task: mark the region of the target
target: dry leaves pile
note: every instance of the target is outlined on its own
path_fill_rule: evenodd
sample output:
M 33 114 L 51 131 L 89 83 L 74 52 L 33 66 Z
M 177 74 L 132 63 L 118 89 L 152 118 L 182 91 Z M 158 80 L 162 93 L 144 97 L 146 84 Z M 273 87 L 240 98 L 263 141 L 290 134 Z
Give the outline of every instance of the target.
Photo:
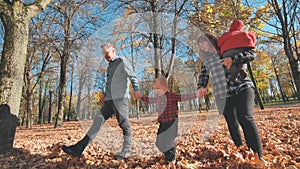
M 268 166 L 260 162 L 256 154 L 247 149 L 246 145 L 236 148 L 230 138 L 224 119 L 222 119 L 217 129 L 207 140 L 203 142 L 201 136 L 202 118 L 197 118 L 197 122 L 188 133 L 181 134 L 177 141 L 177 163 L 176 168 L 270 168 L 278 169 L 282 168 L 295 169 L 300 168 L 300 106 L 266 108 L 264 111 L 256 109 L 255 114 L 255 118 L 261 135 L 262 141 L 264 159 L 268 164 Z M 88 146 L 80 160 L 72 158 L 62 152 L 60 148 L 64 144 L 71 145 L 83 137 L 85 133 L 79 122 L 66 122 L 62 128 L 54 129 L 52 125 L 38 125 L 31 129 L 27 129 L 20 127 L 17 129 L 14 150 L 0 155 L 0 168 L 6 169 L 10 168 L 39 169 L 55 169 L 59 168 L 63 169 L 94 168 L 167 168 L 160 153 L 149 152 L 149 156 L 139 157 L 137 152 L 135 156 L 120 161 L 113 159 L 114 153 L 104 148 L 101 144 L 93 143 Z M 144 142 L 155 140 L 158 124 L 153 122 L 143 123 L 143 124 L 132 121 L 133 137 L 143 139 Z M 115 119 L 110 119 L 106 122 L 115 128 L 119 131 Z M 134 149 L 134 152 L 147 150 L 141 147 L 140 150 Z M 154 143 L 144 144 L 154 146 L 149 149 L 155 149 Z M 134 146 L 141 143 L 133 143 Z M 146 138 L 152 138 L 147 140 Z

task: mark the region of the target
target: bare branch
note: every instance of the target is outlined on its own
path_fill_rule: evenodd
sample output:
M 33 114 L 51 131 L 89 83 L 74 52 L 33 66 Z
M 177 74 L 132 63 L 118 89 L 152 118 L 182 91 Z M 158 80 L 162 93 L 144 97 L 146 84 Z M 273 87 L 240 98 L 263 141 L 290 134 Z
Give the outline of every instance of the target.
M 31 19 L 33 17 L 45 9 L 46 7 L 52 0 L 38 0 L 34 2 L 34 3 L 26 5 L 27 7 L 28 5 L 29 11 L 28 15 Z

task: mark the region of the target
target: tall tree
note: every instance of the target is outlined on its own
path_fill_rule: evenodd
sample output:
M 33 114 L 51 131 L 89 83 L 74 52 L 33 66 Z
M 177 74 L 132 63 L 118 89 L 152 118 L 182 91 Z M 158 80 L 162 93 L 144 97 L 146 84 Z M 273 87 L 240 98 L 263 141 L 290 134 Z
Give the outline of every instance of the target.
M 253 71 L 253 75 L 255 76 L 255 81 L 259 92 L 263 98 L 269 96 L 265 93 L 267 93 L 267 89 L 270 87 L 269 84 L 269 80 L 273 74 L 272 69 L 272 68 L 270 65 L 270 54 L 265 52 L 265 50 L 258 50 L 257 53 L 257 57 L 254 61 L 253 59 L 251 66 Z
M 121 7 L 126 5 L 126 9 L 127 15 L 136 14 L 135 16 L 140 16 L 142 24 L 149 28 L 147 33 L 141 31 L 140 35 L 148 39 L 148 44 L 145 46 L 150 46 L 153 50 L 153 65 L 155 69 L 155 77 L 160 75 L 164 75 L 167 77 L 171 74 L 174 64 L 174 59 L 176 55 L 178 33 L 178 25 L 184 13 L 188 4 L 189 0 L 182 0 L 178 1 L 172 0 L 161 1 L 153 0 L 129 1 L 119 0 Z M 164 57 L 168 55 L 170 51 L 170 58 L 167 59 L 167 65 L 164 65 Z M 168 13 L 168 15 L 164 14 Z M 169 41 L 171 42 L 169 45 Z
M 60 57 L 60 75 L 59 82 L 58 105 L 58 109 L 56 115 L 55 126 L 53 127 L 58 127 L 62 126 L 64 114 L 64 108 L 66 99 L 67 79 L 68 72 L 67 72 L 72 50 L 76 50 L 74 45 L 77 41 L 88 37 L 92 34 L 96 24 L 99 20 L 99 9 L 102 5 L 102 1 L 93 1 L 85 0 L 81 1 L 71 0 L 59 0 L 50 6 L 56 11 L 58 15 L 56 15 L 57 23 L 61 26 L 62 32 L 62 38 L 58 40 L 61 42 L 61 46 L 57 48 L 57 52 L 59 53 Z M 98 9 L 98 11 L 95 10 Z
M 27 51 L 28 38 L 29 26 L 30 19 L 42 11 L 52 0 L 40 0 L 29 4 L 25 4 L 20 0 L 0 0 L 0 18 L 3 24 L 4 28 L 4 42 L 0 66 L 0 104 L 6 103 L 10 106 L 12 114 L 19 115 L 19 111 L 22 91 L 24 70 L 25 65 L 26 61 Z
M 282 42 L 284 46 L 284 50 L 289 62 L 297 90 L 297 96 L 300 101 L 300 77 L 299 64 L 300 58 L 299 39 L 299 35 L 300 31 L 299 28 L 300 10 L 300 6 L 299 8 L 300 2 L 297 0 L 285 0 L 281 1 L 281 5 L 280 2 L 276 0 L 269 0 L 268 2 L 270 3 L 275 13 L 277 23 L 281 24 L 278 28 L 277 24 L 275 27 Z
M 289 63 L 287 57 L 284 57 L 285 53 L 283 48 L 281 48 L 281 50 L 275 55 L 271 56 L 272 64 L 274 64 L 274 72 L 276 71 L 277 74 L 276 77 L 278 84 L 279 89 L 281 96 L 281 97 L 284 102 L 289 101 L 288 98 L 288 96 L 292 96 L 297 94 L 296 93 L 294 86 L 292 79 L 292 77 L 290 73 L 290 68 Z
M 74 83 L 77 85 L 76 96 L 77 94 L 75 110 L 77 114 L 77 117 L 81 120 L 85 120 L 88 114 L 93 106 L 89 100 L 87 99 L 91 99 L 90 95 L 93 91 L 101 89 L 102 93 L 105 89 L 99 86 L 96 86 L 97 82 L 102 81 L 105 76 L 104 72 L 106 72 L 105 67 L 102 71 L 96 72 L 99 67 L 104 67 L 103 57 L 98 57 L 100 51 L 94 49 L 99 47 L 98 41 L 101 41 L 96 39 L 99 37 L 92 37 L 87 41 L 85 42 L 86 46 L 76 53 L 77 57 L 74 60 Z M 94 86 L 99 89 L 93 89 Z M 84 111 L 89 109 L 89 112 Z
M 33 121 L 32 116 L 34 110 L 33 108 L 35 103 L 34 98 L 34 92 L 39 84 L 40 85 L 39 90 L 39 98 L 42 99 L 42 94 L 43 91 L 42 88 L 46 87 L 43 85 L 44 75 L 46 73 L 48 64 L 50 63 L 54 49 L 49 40 L 44 36 L 43 23 L 44 19 L 40 15 L 32 19 L 30 24 L 29 39 L 29 43 L 27 48 L 28 52 L 27 53 L 25 70 L 24 79 L 25 84 L 24 85 L 24 95 L 23 97 L 25 102 L 26 118 L 26 127 L 31 129 Z M 41 124 L 42 120 L 42 104 L 39 104 L 39 116 L 38 123 Z M 42 103 L 42 100 L 40 100 L 37 102 Z
M 260 21 L 268 25 L 270 29 L 264 30 L 259 29 L 259 31 L 264 32 L 269 39 L 265 42 L 273 41 L 282 43 L 285 53 L 286 57 L 288 58 L 292 76 L 297 90 L 297 96 L 300 101 L 300 74 L 299 67 L 300 59 L 299 38 L 300 26 L 299 22 L 300 14 L 300 2 L 297 0 L 284 0 L 280 1 L 276 0 L 268 0 L 266 4 L 265 3 L 265 8 L 262 8 L 261 12 L 254 13 Z M 263 17 L 267 15 L 272 16 L 272 20 L 265 20 Z M 247 1 L 250 7 L 252 5 Z

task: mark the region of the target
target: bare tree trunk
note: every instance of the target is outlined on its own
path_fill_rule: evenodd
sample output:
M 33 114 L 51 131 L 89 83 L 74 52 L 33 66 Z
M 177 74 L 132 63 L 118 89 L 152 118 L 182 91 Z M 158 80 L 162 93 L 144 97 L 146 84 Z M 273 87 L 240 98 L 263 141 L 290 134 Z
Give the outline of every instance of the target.
M 291 59 L 291 56 L 287 56 L 289 57 L 289 62 L 291 66 L 292 76 L 294 80 L 297 91 L 296 89 L 296 95 L 299 101 L 300 99 L 300 74 L 298 61 L 294 59 Z
M 33 99 L 33 93 L 31 89 L 32 85 L 32 83 L 29 72 L 30 72 L 29 58 L 28 54 L 26 58 L 25 76 L 24 78 L 25 82 L 24 91 L 25 91 L 24 100 L 26 101 L 25 104 L 26 126 L 26 128 L 32 128 L 32 115 L 33 107 L 32 109 Z
M 158 41 L 158 33 L 154 33 L 154 56 L 155 75 L 156 78 L 163 73 L 161 73 L 163 70 L 161 66 L 161 59 L 160 50 L 161 52 L 160 48 L 161 48 Z
M 279 80 L 278 74 L 275 63 L 273 59 L 271 59 L 274 70 L 274 71 L 278 85 L 280 92 L 281 95 L 284 102 L 285 103 L 286 102 L 285 95 L 284 94 L 281 85 L 282 87 L 281 83 L 280 78 Z
M 9 105 L 11 110 L 11 113 L 17 116 L 19 115 L 19 110 L 22 92 L 23 81 L 24 69 L 26 61 L 27 46 L 28 40 L 28 28 L 29 20 L 23 18 L 24 22 L 21 22 L 16 19 L 11 17 L 7 17 L 0 15 L 2 21 L 5 29 L 4 46 L 3 44 L 2 58 L 0 68 L 0 103 L 5 103 Z
M 42 106 L 43 104 L 42 108 L 43 106 L 43 110 L 42 113 L 43 111 L 42 119 L 41 123 L 45 123 L 46 111 L 45 106 L 46 108 L 45 104 L 46 106 L 46 97 L 47 99 L 46 95 L 47 96 L 46 92 L 47 94 L 47 90 L 45 87 L 44 92 Z
M 175 3 L 175 8 L 174 12 L 175 14 L 172 23 L 172 40 L 171 57 L 169 67 L 166 73 L 165 77 L 168 79 L 169 75 L 173 73 L 175 57 L 176 53 L 176 49 L 177 41 L 176 42 L 177 34 L 178 18 L 180 13 L 184 6 L 187 1 L 188 0 L 184 0 L 184 1 L 179 8 L 178 10 L 177 7 L 177 1 L 173 2 Z
M 29 76 L 26 76 L 26 90 L 25 88 L 26 92 L 26 128 L 32 128 L 32 114 L 33 108 L 32 110 L 33 102 L 33 94 L 30 87 L 31 87 L 31 83 L 30 78 Z
M 154 54 L 154 63 L 155 75 L 156 79 L 159 75 L 161 75 L 162 68 L 161 65 L 161 56 L 160 51 L 161 53 L 161 47 L 159 43 L 158 25 L 158 20 L 157 22 L 158 17 L 157 12 L 157 5 L 155 1 L 150 1 L 153 14 L 152 19 L 152 33 L 151 33 L 153 36 Z
M 82 117 L 81 107 L 82 91 L 84 86 L 84 82 L 86 78 L 86 77 L 85 73 L 83 73 L 79 75 L 78 90 L 77 101 L 76 105 L 76 109 L 75 109 L 78 119 L 81 119 Z
M 67 60 L 66 56 L 62 56 L 61 64 L 60 79 L 59 86 L 58 103 L 58 110 L 56 116 L 54 128 L 61 127 L 63 124 L 64 106 L 65 102 L 66 87 L 67 75 Z
M 166 73 L 165 77 L 168 79 L 170 74 L 174 73 L 173 72 L 174 66 L 175 57 L 176 53 L 176 34 L 177 30 L 176 32 L 177 26 L 177 16 L 175 15 L 174 17 L 172 31 L 172 44 L 171 55 L 169 67 Z
M 27 92 L 27 97 L 28 99 L 26 103 L 27 105 L 26 104 L 26 109 L 27 113 L 25 114 L 27 114 L 26 123 L 26 128 L 32 128 L 33 119 L 32 118 L 32 114 L 33 110 L 32 107 L 33 101 L 32 103 L 33 97 L 32 93 L 29 92 L 31 91 Z
M 23 126 L 25 122 L 25 118 L 26 112 L 24 110 L 22 113 L 21 124 L 19 125 Z
M 88 93 L 87 98 L 87 111 L 85 112 L 86 116 L 85 120 L 86 119 L 90 119 L 90 116 L 92 112 L 92 108 L 91 110 L 92 106 L 91 92 L 91 88 L 92 87 L 88 86 L 88 91 L 87 95 Z
M 61 57 L 61 61 L 60 78 L 59 86 L 58 105 L 58 109 L 56 117 L 55 126 L 53 127 L 61 127 L 63 124 L 63 120 L 64 106 L 66 98 L 65 96 L 66 92 L 67 82 L 67 70 L 70 52 L 70 48 L 71 44 L 69 37 L 70 37 L 70 31 L 71 21 L 67 18 L 65 18 L 64 33 L 65 33 L 64 42 L 64 46 L 63 53 Z
M 76 107 L 76 111 L 75 109 L 78 119 L 81 119 L 81 92 L 79 89 L 78 93 Z
M 295 84 L 297 91 L 297 95 L 299 101 L 300 99 L 300 78 L 299 63 L 299 59 L 295 59 L 293 53 L 293 49 L 292 51 L 291 45 L 292 45 L 289 38 L 288 37 L 288 32 L 284 30 L 283 31 L 284 35 L 283 36 L 287 38 L 284 38 L 284 49 L 287 56 L 288 57 L 290 66 L 291 66 L 291 70 L 292 74 Z M 298 55 L 297 58 L 300 58 Z
M 51 123 L 52 113 L 52 92 L 50 89 L 49 94 L 49 103 L 48 116 L 48 123 L 50 124 Z
M 293 81 L 294 80 L 291 80 L 291 83 L 290 81 L 292 88 L 293 86 L 294 96 L 296 96 L 297 92 L 296 88 L 295 90 L 295 85 Z M 291 78 L 293 78 L 292 74 L 290 69 L 288 69 L 289 75 Z
M 39 108 L 38 113 L 39 111 L 38 116 L 38 124 L 42 124 L 44 120 L 43 121 L 44 117 L 44 111 L 45 103 L 46 95 L 46 91 L 43 90 L 42 82 L 40 81 L 39 97 Z M 47 87 L 47 84 L 46 85 Z
M 279 21 L 281 25 L 281 28 L 283 41 L 285 53 L 287 55 L 291 69 L 293 77 L 297 91 L 297 96 L 299 101 L 300 99 L 300 77 L 299 64 L 299 60 L 300 56 L 299 56 L 297 51 L 296 53 L 296 59 L 293 53 L 293 52 L 290 34 L 291 34 L 290 30 L 292 30 L 289 25 L 296 24 L 298 23 L 294 20 L 297 20 L 296 15 L 294 15 L 290 18 L 288 18 L 289 14 L 294 14 L 291 12 L 295 12 L 297 7 L 298 1 L 283 1 L 280 5 L 277 0 L 272 0 L 272 6 L 274 9 Z M 295 3 L 293 6 L 296 8 L 287 10 L 289 4 L 287 3 Z M 292 21 L 290 20 L 292 19 L 295 21 L 292 23 L 288 23 Z
M 70 97 L 69 104 L 68 108 L 69 106 L 68 110 L 67 121 L 70 121 L 71 111 L 72 107 L 72 103 L 73 89 L 73 80 L 74 68 L 75 67 L 71 66 L 72 71 L 71 74 L 71 80 L 70 93 Z
M 42 96 L 43 98 L 42 94 L 43 90 L 42 89 L 42 83 L 40 80 L 39 92 L 38 103 L 39 107 L 38 112 L 38 124 L 41 124 L 42 120 L 43 111 L 42 106 Z
M 23 5 L 23 1 L 8 1 L 0 0 L 0 18 L 3 24 L 5 30 L 3 50 L 2 53 L 0 67 L 0 104 L 7 103 L 10 107 L 11 113 L 17 116 L 19 115 L 19 111 L 21 99 L 23 83 L 24 69 L 26 61 L 27 47 L 28 41 L 29 23 L 30 19 L 40 12 L 41 10 L 45 8 L 47 4 L 51 2 L 51 0 L 41 0 L 27 6 Z
M 254 85 L 254 91 L 258 102 L 261 109 L 264 109 L 264 105 L 261 98 L 259 91 L 258 91 L 255 79 L 253 73 L 251 66 L 250 62 L 249 64 L 248 62 L 247 65 L 251 79 Z

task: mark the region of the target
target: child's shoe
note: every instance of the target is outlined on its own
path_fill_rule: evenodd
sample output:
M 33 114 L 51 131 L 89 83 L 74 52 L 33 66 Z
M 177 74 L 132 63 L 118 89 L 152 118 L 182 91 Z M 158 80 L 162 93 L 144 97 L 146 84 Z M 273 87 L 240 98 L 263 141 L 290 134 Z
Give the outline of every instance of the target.
M 168 168 L 171 169 L 176 169 L 176 162 L 177 164 L 176 159 L 173 160 L 168 162 L 167 160 L 166 163 L 168 164 Z

